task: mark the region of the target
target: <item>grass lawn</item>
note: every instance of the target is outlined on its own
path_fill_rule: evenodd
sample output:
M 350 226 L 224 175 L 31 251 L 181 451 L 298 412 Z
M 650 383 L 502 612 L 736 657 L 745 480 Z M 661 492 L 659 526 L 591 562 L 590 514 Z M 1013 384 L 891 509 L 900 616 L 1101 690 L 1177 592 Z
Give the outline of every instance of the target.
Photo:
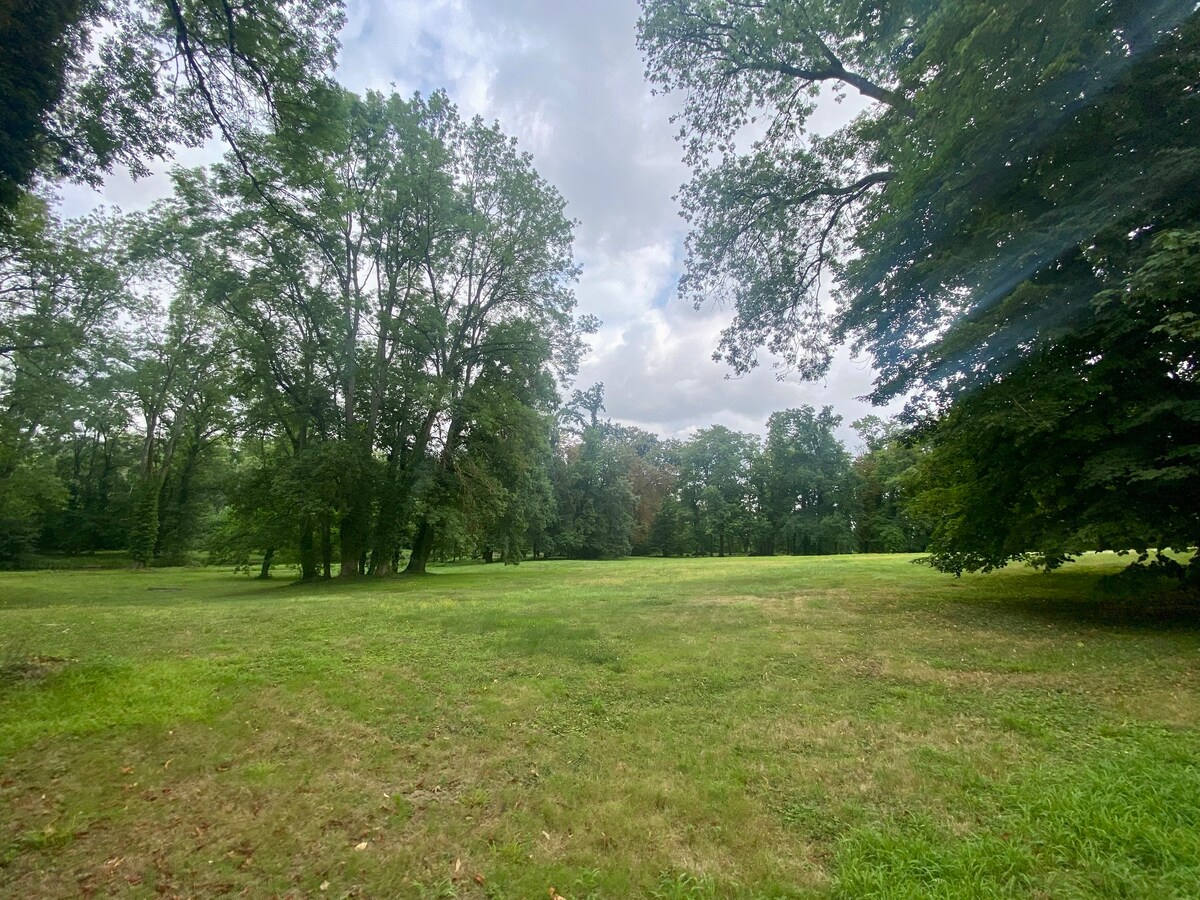
M 429 578 L 297 586 L 207 570 L 33 572 L 0 575 L 0 896 L 88 896 L 561 897 L 1195 897 L 1200 895 L 1200 626 L 1193 615 L 1139 612 L 1094 598 L 1096 577 L 1122 563 L 1098 556 L 1049 576 L 1018 570 L 954 580 L 894 556 L 538 563 L 448 568 Z

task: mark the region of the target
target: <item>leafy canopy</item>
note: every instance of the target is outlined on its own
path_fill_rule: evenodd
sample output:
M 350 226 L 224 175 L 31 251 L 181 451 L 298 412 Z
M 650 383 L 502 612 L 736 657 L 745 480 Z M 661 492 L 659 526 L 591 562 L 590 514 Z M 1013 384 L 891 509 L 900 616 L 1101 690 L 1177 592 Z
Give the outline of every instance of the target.
M 687 91 L 681 128 L 694 176 L 681 195 L 692 228 L 681 295 L 697 304 L 725 299 L 736 311 L 717 352 L 739 372 L 753 368 L 764 346 L 805 377 L 823 374 L 839 341 L 869 354 L 879 372 L 873 399 L 909 398 L 909 415 L 928 435 L 929 508 L 938 508 L 934 563 L 953 571 L 991 567 L 1028 554 L 1050 566 L 1086 549 L 1190 547 L 1200 531 L 1193 497 L 1200 496 L 1195 324 L 1199 309 L 1194 236 L 1200 223 L 1200 91 L 1200 12 L 1183 0 L 960 2 L 643 0 L 640 38 L 652 78 L 661 88 Z M 869 101 L 865 111 L 831 135 L 808 130 L 822 88 L 857 92 Z

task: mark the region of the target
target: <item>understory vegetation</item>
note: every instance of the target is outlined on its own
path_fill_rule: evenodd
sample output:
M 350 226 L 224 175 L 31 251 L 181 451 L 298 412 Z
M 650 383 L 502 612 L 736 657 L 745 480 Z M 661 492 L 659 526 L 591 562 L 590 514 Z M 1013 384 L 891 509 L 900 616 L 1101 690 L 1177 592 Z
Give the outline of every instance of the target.
M 264 582 L 210 570 L 64 571 L 0 575 L 0 887 L 14 897 L 100 894 L 205 896 L 249 890 L 260 895 L 463 897 L 583 897 L 1028 896 L 1190 897 L 1200 877 L 1200 634 L 1193 610 L 1097 594 L 1098 579 L 1121 568 L 1112 556 L 1089 557 L 1050 577 L 1024 569 L 949 580 L 900 556 L 529 563 L 518 567 L 453 566 L 425 579 L 303 585 Z

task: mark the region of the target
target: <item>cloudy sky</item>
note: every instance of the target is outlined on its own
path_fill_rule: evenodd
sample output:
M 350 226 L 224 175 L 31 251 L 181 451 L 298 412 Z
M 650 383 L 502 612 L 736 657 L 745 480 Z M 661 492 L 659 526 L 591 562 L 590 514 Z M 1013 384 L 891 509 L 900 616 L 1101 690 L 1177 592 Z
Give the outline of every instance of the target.
M 425 92 L 444 87 L 465 114 L 495 119 L 533 155 L 539 172 L 561 191 L 579 225 L 575 251 L 584 271 L 576 289 L 581 312 L 596 314 L 605 322 L 578 377 L 579 388 L 601 380 L 605 384 L 607 416 L 673 437 L 713 424 L 760 433 L 772 411 L 805 404 L 832 405 L 845 420 L 841 436 L 854 444 L 850 421 L 874 410 L 854 398 L 868 391 L 872 375 L 868 362 L 841 355 L 825 382 L 778 381 L 767 362 L 748 377 L 727 380 L 728 369 L 710 358 L 730 312 L 717 308 L 696 311 L 676 298 L 675 287 L 681 271 L 685 228 L 672 197 L 688 175 L 669 120 L 677 98 L 651 96 L 635 44 L 636 0 L 349 0 L 338 78 L 350 88 Z M 99 201 L 139 209 L 167 189 L 162 175 L 135 184 L 115 174 L 100 196 L 79 187 L 63 191 L 66 212 L 79 212 Z M 821 111 L 830 127 L 854 111 L 831 103 Z M 206 161 L 205 150 L 178 157 L 185 165 Z

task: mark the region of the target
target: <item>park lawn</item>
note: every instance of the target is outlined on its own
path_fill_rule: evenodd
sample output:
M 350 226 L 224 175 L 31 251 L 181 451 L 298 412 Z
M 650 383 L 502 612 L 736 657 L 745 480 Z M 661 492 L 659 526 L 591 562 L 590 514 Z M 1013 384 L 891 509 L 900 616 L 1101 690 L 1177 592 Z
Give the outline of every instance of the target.
M 1185 612 L 1097 598 L 1097 577 L 1123 564 L 1113 556 L 1093 557 L 1048 576 L 1021 569 L 954 580 L 895 556 L 554 562 L 447 568 L 426 578 L 295 586 L 282 577 L 265 583 L 217 570 L 65 571 L 0 574 L 0 896 L 524 897 L 665 897 L 1194 897 L 1200 894 L 1200 625 Z

